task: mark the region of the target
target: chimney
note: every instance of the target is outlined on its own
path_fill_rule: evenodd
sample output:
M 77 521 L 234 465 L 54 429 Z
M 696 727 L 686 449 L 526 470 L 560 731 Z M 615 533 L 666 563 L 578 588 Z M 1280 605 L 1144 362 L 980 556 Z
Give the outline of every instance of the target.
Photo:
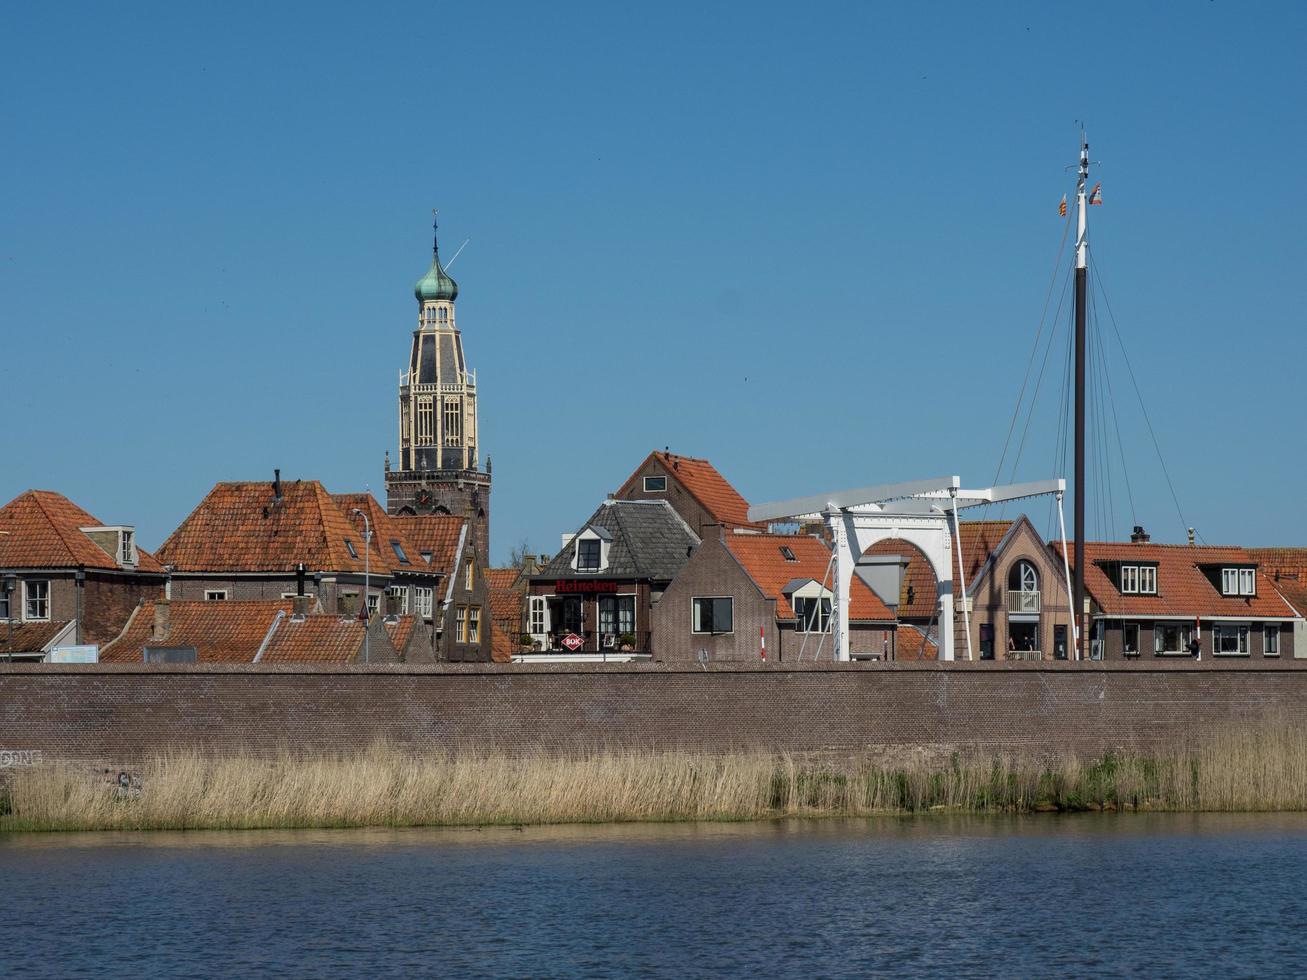
M 384 596 L 385 610 L 385 614 L 387 618 L 394 617 L 398 617 L 401 613 L 402 596 L 387 594 Z
M 305 594 L 305 574 L 306 570 L 304 564 L 301 562 L 296 565 L 296 597 L 303 597 Z
M 282 484 L 279 467 L 278 469 L 274 469 L 274 481 L 273 485 L 274 497 L 277 500 L 281 500 L 282 496 Z
M 1132 543 L 1149 543 L 1150 537 L 1145 531 L 1143 527 L 1139 525 L 1135 525 L 1132 532 L 1130 539 Z
M 163 643 L 167 641 L 171 630 L 170 609 L 170 600 L 164 599 L 155 601 L 153 619 L 151 627 L 151 641 L 157 643 Z
M 1191 526 L 1188 530 L 1188 543 L 1190 547 L 1194 546 L 1195 542 L 1195 529 Z
M 309 612 L 313 597 L 306 595 L 302 593 L 292 597 L 292 618 L 298 621 L 305 619 Z
M 360 598 L 357 594 L 351 593 L 339 593 L 337 599 L 337 611 L 342 616 L 348 618 L 358 615 L 360 608 Z

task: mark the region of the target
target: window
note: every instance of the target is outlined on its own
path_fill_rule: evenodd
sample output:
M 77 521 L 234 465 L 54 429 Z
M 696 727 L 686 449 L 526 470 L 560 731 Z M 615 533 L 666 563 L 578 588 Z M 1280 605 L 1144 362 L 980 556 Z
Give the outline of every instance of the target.
M 822 597 L 795 597 L 794 604 L 797 620 L 797 631 L 807 633 L 824 633 L 829 631 L 832 607 L 830 599 Z
M 444 403 L 444 444 L 448 446 L 460 446 L 462 434 L 462 413 L 460 400 L 456 398 L 447 398 Z
M 367 606 L 369 617 L 376 615 L 378 613 L 380 605 L 380 596 L 374 592 L 367 595 Z
M 120 532 L 119 553 L 118 560 L 120 564 L 127 565 L 135 564 L 134 532 L 130 529 L 124 529 Z
M 0 620 L 6 620 L 10 618 L 10 602 L 9 593 L 4 591 L 2 586 L 0 586 Z
M 415 609 L 418 614 L 424 618 L 429 619 L 432 617 L 433 609 L 433 600 L 434 592 L 432 587 L 419 587 L 414 588 L 414 597 Z
M 474 558 L 470 557 L 465 561 L 464 576 L 464 589 L 467 591 L 473 591 L 475 579 L 474 570 Z
M 1139 639 L 1139 624 L 1135 623 L 1125 623 L 1123 626 L 1123 654 L 1130 657 L 1138 656 L 1140 652 Z
M 461 643 L 467 642 L 467 607 L 459 605 L 456 609 L 456 625 L 455 636 L 456 642 Z
M 1189 654 L 1188 646 L 1191 640 L 1192 633 L 1190 625 L 1179 623 L 1154 623 L 1154 652 L 1159 655 L 1176 654 Z
M 468 608 L 468 637 L 467 642 L 475 644 L 480 642 L 479 628 L 480 614 L 480 607 L 476 606 L 472 606 Z
M 601 566 L 601 541 L 596 538 L 583 538 L 578 542 L 577 563 L 578 571 L 599 571 Z
M 46 620 L 50 619 L 49 602 L 49 582 L 44 580 L 38 581 L 25 581 L 23 584 L 25 596 L 24 615 L 25 620 Z
M 704 634 L 728 634 L 733 632 L 733 597 L 712 597 L 692 598 L 692 632 Z
M 398 540 L 391 540 L 390 544 L 399 562 L 403 564 L 411 564 L 410 560 L 401 544 Z
M 1139 566 L 1139 593 L 1144 594 L 1155 595 L 1157 592 L 1157 570 L 1156 566 Z
M 1278 625 L 1274 624 L 1268 624 L 1263 627 L 1263 652 L 1265 656 L 1278 656 L 1280 651 L 1279 648 L 1279 636 L 1280 630 Z
M 789 546 L 780 546 L 780 552 L 784 560 L 788 562 L 793 562 L 797 561 L 795 554 Z
M 437 318 L 439 322 L 444 323 L 448 322 L 448 309 L 444 307 L 440 307 L 437 312 Z
M 647 476 L 643 478 L 643 487 L 645 492 L 665 492 L 667 488 L 667 480 L 666 476 Z
M 1256 595 L 1255 584 L 1255 570 L 1250 568 L 1222 568 L 1222 594 L 1229 596 L 1252 596 Z
M 1121 568 L 1121 592 L 1124 594 L 1135 594 L 1139 592 L 1139 566 L 1135 565 L 1123 565 Z
M 544 636 L 548 631 L 547 604 L 544 596 L 531 596 L 529 600 L 528 623 L 528 633 L 537 636 Z
M 431 445 L 434 441 L 434 418 L 433 399 L 429 397 L 419 397 L 417 404 L 417 445 Z
M 228 594 L 227 590 L 205 590 L 205 601 L 224 601 L 228 599 Z
M 351 559 L 356 559 L 359 557 L 354 544 L 351 539 L 345 537 L 344 542 Z
M 1213 651 L 1215 655 L 1247 655 L 1249 651 L 1249 626 L 1245 624 L 1217 624 L 1212 627 Z
M 598 601 L 599 633 L 606 641 L 610 638 L 616 638 L 626 634 L 635 635 L 635 597 L 630 595 L 616 596 L 601 596 Z

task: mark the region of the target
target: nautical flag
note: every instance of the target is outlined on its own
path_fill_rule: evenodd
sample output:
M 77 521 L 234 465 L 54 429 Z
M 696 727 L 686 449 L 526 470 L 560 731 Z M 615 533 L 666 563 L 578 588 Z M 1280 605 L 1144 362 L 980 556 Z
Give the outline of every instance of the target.
M 1059 216 L 1065 217 L 1067 213 L 1067 196 L 1064 194 L 1059 205 Z
M 1101 188 L 1101 182 L 1095 184 L 1095 186 L 1091 192 L 1089 198 L 1089 205 L 1102 205 Z

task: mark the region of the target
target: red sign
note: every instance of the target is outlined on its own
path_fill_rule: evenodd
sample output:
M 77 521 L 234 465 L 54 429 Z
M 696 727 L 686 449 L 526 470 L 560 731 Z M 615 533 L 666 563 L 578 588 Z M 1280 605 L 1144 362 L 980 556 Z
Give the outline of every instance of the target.
M 560 580 L 555 582 L 555 593 L 559 595 L 566 594 L 607 593 L 614 593 L 618 591 L 618 583 L 610 580 Z
M 585 643 L 581 637 L 574 633 L 570 633 L 561 641 L 562 645 L 571 651 L 575 652 Z

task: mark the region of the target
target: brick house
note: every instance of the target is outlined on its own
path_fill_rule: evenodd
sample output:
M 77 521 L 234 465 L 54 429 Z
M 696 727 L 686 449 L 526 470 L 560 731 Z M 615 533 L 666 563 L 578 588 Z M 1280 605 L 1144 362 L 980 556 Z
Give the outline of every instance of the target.
M 143 662 L 147 650 L 166 652 L 170 659 L 201 663 L 394 663 L 402 659 L 391 641 L 391 627 L 378 616 L 368 627 L 357 617 L 322 612 L 315 599 L 307 596 L 288 602 L 263 600 L 195 601 L 148 600 L 136 608 L 119 636 L 104 648 L 102 662 Z
M 955 648 L 959 659 L 966 659 L 968 647 L 966 626 L 969 619 L 971 656 L 978 660 L 1029 659 L 1067 659 L 1071 646 L 1071 614 L 1061 556 L 1052 554 L 1025 515 L 1012 520 L 959 522 L 959 536 L 965 567 L 967 614 L 962 611 L 962 588 L 956 544 L 951 550 L 955 612 L 954 616 Z M 911 543 L 888 539 L 869 548 L 867 555 L 885 557 L 897 554 L 906 561 L 895 611 L 901 625 L 914 627 L 919 637 L 904 633 L 898 654 L 900 659 L 935 659 L 938 624 L 936 578 L 924 556 Z
M 141 599 L 163 597 L 167 572 L 157 558 L 137 545 L 133 525 L 106 525 L 59 493 L 31 489 L 0 508 L 0 656 L 33 660 L 45 659 L 55 647 L 78 644 L 104 645 L 118 633 Z
M 1258 564 L 1262 575 L 1271 579 L 1276 589 L 1294 610 L 1298 618 L 1294 626 L 1294 657 L 1307 659 L 1307 548 L 1278 547 L 1274 548 L 1248 548 L 1248 552 Z
M 1138 527 L 1129 542 L 1088 542 L 1085 546 L 1085 579 L 1090 608 L 1089 650 L 1091 659 L 1118 660 L 1151 660 L 1194 657 L 1193 642 L 1198 641 L 1197 661 L 1209 665 L 1232 661 L 1269 659 L 1305 663 L 1296 645 L 1295 628 L 1302 621 L 1298 611 L 1277 589 L 1273 573 L 1267 575 L 1251 550 L 1241 548 L 1156 544 Z M 1050 550 L 1060 558 L 1062 545 L 1054 543 Z M 1068 559 L 1074 563 L 1074 546 L 1070 544 Z
M 585 524 L 566 539 L 560 552 L 529 580 L 529 631 L 541 652 L 524 656 L 649 654 L 651 650 L 652 610 L 700 543 L 700 538 L 667 500 L 622 500 L 606 499 Z M 583 644 L 570 652 L 564 641 L 574 634 Z
M 708 460 L 655 451 L 640 464 L 613 497 L 620 500 L 666 500 L 702 539 L 710 526 L 739 527 L 763 530 L 764 526 L 749 521 L 747 515 L 748 503 Z
M 768 534 L 709 526 L 705 540 L 668 587 L 653 611 L 654 650 L 659 661 L 760 661 L 764 642 L 768 661 L 782 662 L 802 657 L 814 661 L 820 652 L 829 660 L 833 651 L 830 547 L 816 536 Z M 862 580 L 854 578 L 850 600 L 850 645 L 853 658 L 888 658 L 893 655 L 896 627 L 894 614 Z
M 439 602 L 435 622 L 435 642 L 441 660 L 457 662 L 494 661 L 490 620 L 488 590 L 474 523 L 464 516 L 431 514 L 395 515 L 390 518 L 412 544 L 420 558 L 442 574 L 442 590 L 436 594 Z

